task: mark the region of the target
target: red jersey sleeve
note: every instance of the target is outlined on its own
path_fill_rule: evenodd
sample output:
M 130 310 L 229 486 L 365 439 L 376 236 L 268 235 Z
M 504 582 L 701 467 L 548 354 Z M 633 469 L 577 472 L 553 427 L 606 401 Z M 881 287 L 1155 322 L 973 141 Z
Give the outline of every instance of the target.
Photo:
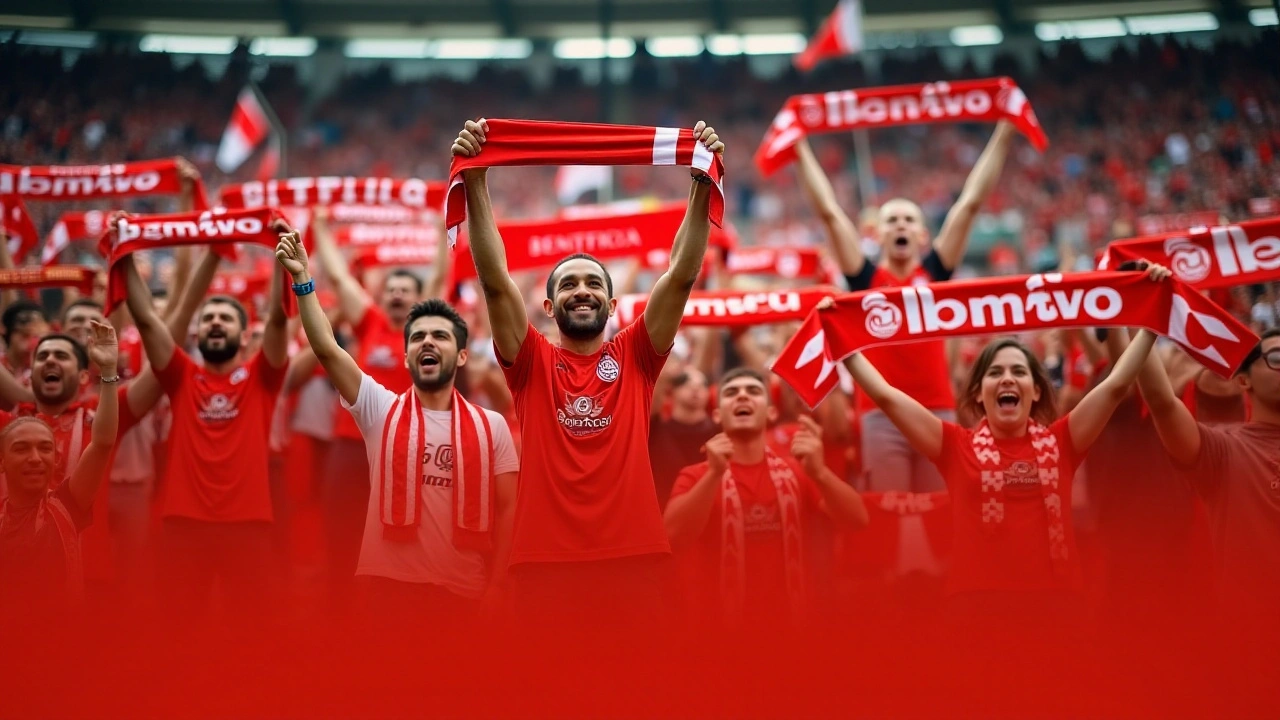
M 509 365 L 499 352 L 495 341 L 494 347 L 495 353 L 509 388 L 514 393 L 520 391 L 527 385 L 540 350 L 540 346 L 547 343 L 545 338 L 530 322 L 528 326 L 525 338 L 515 359 Z
M 1069 422 L 1070 414 L 1068 413 L 1049 426 L 1049 430 L 1054 434 L 1058 441 L 1061 455 L 1059 462 L 1061 467 L 1074 469 L 1078 467 L 1080 460 L 1089 448 L 1078 449 L 1074 447 L 1069 428 Z
M 274 395 L 279 393 L 283 387 L 288 368 L 287 361 L 278 368 L 271 365 L 263 352 L 259 351 L 251 361 L 252 365 L 251 372 L 257 376 L 264 387 L 270 394 Z
M 970 432 L 959 424 L 943 421 L 943 439 L 941 451 L 939 457 L 933 460 L 939 465 L 943 465 L 947 462 L 954 461 L 961 456 L 960 452 L 970 444 Z
M 685 467 L 678 474 L 669 497 L 671 499 L 689 492 L 698 481 L 706 474 L 708 465 L 705 461 L 697 464 Z
M 187 375 L 192 364 L 191 359 L 181 347 L 175 347 L 170 361 L 163 370 L 153 370 L 166 394 L 170 394 L 177 389 Z
M 627 353 L 635 358 L 648 384 L 654 385 L 669 356 L 669 350 L 667 354 L 659 354 L 654 347 L 645 324 L 643 315 L 637 320 L 619 333 L 614 341 L 623 343 L 628 347 Z

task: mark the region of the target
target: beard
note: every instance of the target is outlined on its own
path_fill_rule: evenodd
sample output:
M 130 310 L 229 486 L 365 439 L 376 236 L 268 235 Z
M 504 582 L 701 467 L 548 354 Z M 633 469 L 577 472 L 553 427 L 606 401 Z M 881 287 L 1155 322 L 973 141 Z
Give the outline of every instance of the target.
M 434 392 L 449 386 L 453 381 L 456 374 L 457 357 L 451 359 L 441 358 L 439 362 L 438 370 L 433 377 L 424 376 L 422 369 L 418 364 L 411 365 L 410 370 L 411 379 L 416 388 L 425 392 Z
M 210 338 L 200 339 L 197 345 L 202 357 L 207 363 L 218 364 L 227 362 L 235 358 L 239 352 L 241 345 L 239 336 L 225 335 L 221 347 L 215 348 L 210 346 Z
M 61 391 L 55 396 L 48 396 L 43 393 L 44 384 L 43 380 L 37 378 L 33 378 L 32 387 L 32 394 L 39 402 L 49 405 L 59 405 L 70 401 L 74 399 L 79 390 L 77 383 L 64 377 L 60 384 Z
M 556 306 L 554 313 L 554 318 L 562 336 L 575 340 L 590 340 L 600 336 L 604 331 L 608 321 L 607 305 L 602 304 L 593 318 L 577 319 L 562 306 Z

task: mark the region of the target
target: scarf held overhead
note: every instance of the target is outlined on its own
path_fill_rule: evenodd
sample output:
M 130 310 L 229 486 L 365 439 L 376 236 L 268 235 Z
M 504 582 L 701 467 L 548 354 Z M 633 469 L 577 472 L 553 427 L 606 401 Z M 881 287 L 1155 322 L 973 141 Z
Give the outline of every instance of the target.
M 466 219 L 466 198 L 461 175 L 464 170 L 485 167 L 546 165 L 678 165 L 700 169 L 710 176 L 714 184 L 710 200 L 709 217 L 713 225 L 721 226 L 724 212 L 723 175 L 723 160 L 695 138 L 691 129 L 498 119 L 487 121 L 489 129 L 482 152 L 474 157 L 453 157 L 445 208 L 446 221 L 451 241 L 456 242 L 457 227 Z
M 1111 269 L 1131 260 L 1146 260 L 1168 266 L 1179 280 L 1199 289 L 1210 289 L 1280 281 L 1280 217 L 1272 217 L 1230 225 L 1201 227 L 1149 237 L 1110 242 L 1099 269 Z
M 94 282 L 97 272 L 95 268 L 79 266 L 55 266 L 51 267 L 27 268 L 0 270 L 0 288 L 16 288 L 27 289 L 51 287 L 75 287 L 85 296 L 92 294 Z
M 19 197 L 0 195 L 0 226 L 7 238 L 7 244 L 11 259 L 16 264 L 22 262 L 30 251 L 34 249 L 38 243 L 38 231 L 23 202 Z
M 482 551 L 490 549 L 494 524 L 496 491 L 494 437 L 485 411 L 468 402 L 454 389 L 451 417 L 451 442 L 454 449 L 453 490 L 454 543 L 457 548 Z M 394 401 L 387 416 L 381 439 L 381 463 L 375 470 L 381 520 L 386 530 L 415 527 L 420 521 L 418 495 L 424 468 L 424 449 L 426 441 L 426 419 L 415 391 L 412 387 Z
M 165 215 L 124 216 L 119 219 L 113 246 L 111 232 L 104 234 L 100 246 L 109 268 L 106 315 L 126 300 L 127 286 L 119 261 L 126 256 L 141 250 L 188 245 L 205 245 L 216 251 L 220 249 L 233 250 L 236 244 L 245 243 L 275 249 L 279 234 L 271 228 L 272 222 L 284 216 L 276 209 L 258 209 L 184 213 Z M 282 303 L 289 314 L 293 314 L 296 304 L 294 294 L 287 289 L 292 282 L 290 277 L 287 282 L 282 282 Z
M 422 209 L 443 207 L 445 184 L 413 178 L 399 179 L 371 177 L 300 177 L 276 180 L 256 181 L 222 187 L 220 194 L 222 204 L 228 208 L 284 207 L 304 207 L 337 205 L 352 206 L 397 206 Z
M 101 211 L 69 211 L 62 215 L 47 237 L 42 252 L 42 264 L 47 266 L 56 264 L 61 253 L 67 249 L 73 242 L 100 238 L 106 230 L 108 213 Z
M 1115 273 L 1092 272 L 993 278 L 868 291 L 837 296 L 833 307 L 811 313 L 778 356 L 772 369 L 811 407 L 816 407 L 838 383 L 835 365 L 850 355 L 872 347 L 967 335 L 1009 334 L 1049 328 L 1104 327 L 1142 327 L 1170 338 L 1205 366 L 1224 377 L 1230 377 L 1259 339 L 1235 318 L 1190 287 L 1173 279 L 1155 283 L 1140 272 Z
M 992 122 L 1007 119 L 1042 153 L 1049 143 L 1026 96 L 1009 77 L 990 79 L 881 87 L 791 96 L 768 128 L 755 156 L 755 162 L 762 175 L 767 176 L 795 160 L 795 144 L 809 135 L 878 127 L 888 127 L 921 123 L 958 122 Z
M 785 290 L 762 291 L 734 290 L 693 291 L 686 303 L 682 326 L 725 327 L 750 327 L 756 325 L 804 320 L 822 299 L 835 293 L 834 288 L 818 286 Z M 618 297 L 616 316 L 620 325 L 624 327 L 632 323 L 643 314 L 648 300 L 647 294 L 629 294 Z
M 30 166 L 0 165 L 0 195 L 16 195 L 29 200 L 60 201 L 155 195 L 176 195 L 182 192 L 182 179 L 176 158 L 103 165 L 71 166 Z M 193 198 L 195 210 L 203 210 L 209 207 L 203 181 L 196 179 Z

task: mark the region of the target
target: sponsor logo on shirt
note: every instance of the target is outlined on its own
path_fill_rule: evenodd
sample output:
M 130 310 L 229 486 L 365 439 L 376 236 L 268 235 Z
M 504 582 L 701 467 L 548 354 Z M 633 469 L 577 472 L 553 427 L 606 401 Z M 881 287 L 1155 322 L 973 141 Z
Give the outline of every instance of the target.
M 423 484 L 430 487 L 451 488 L 453 483 L 454 449 L 451 443 L 437 446 L 428 443 L 424 449 L 424 471 Z
M 239 411 L 233 399 L 222 393 L 215 393 L 206 400 L 198 413 L 199 420 L 210 422 L 230 421 L 238 417 Z
M 1008 466 L 1004 472 L 1004 489 L 1007 494 L 1021 495 L 1040 494 L 1040 480 L 1037 466 L 1027 461 L 1015 461 Z
M 620 374 L 620 366 L 616 360 L 607 353 L 604 353 L 600 359 L 597 366 L 597 375 L 603 382 L 612 382 L 616 381 Z
M 782 531 L 782 525 L 777 506 L 768 507 L 760 504 L 752 504 L 745 509 L 743 533 L 777 533 Z
M 600 418 L 604 411 L 604 404 L 598 397 L 586 396 L 575 396 L 565 393 L 565 406 L 557 411 L 557 420 L 573 437 L 585 437 L 597 434 L 610 426 L 612 419 L 612 415 L 606 415 Z

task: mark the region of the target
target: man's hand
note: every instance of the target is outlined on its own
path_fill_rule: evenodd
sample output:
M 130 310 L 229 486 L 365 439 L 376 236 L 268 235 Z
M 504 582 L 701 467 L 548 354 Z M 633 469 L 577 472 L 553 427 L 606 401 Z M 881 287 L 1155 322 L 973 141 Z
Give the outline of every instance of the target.
M 298 232 L 292 228 L 282 219 L 276 219 L 271 228 L 279 234 L 279 240 L 275 253 L 277 260 L 290 274 L 297 283 L 305 283 L 309 278 L 308 259 Z
M 793 456 L 800 461 L 805 472 L 812 478 L 820 474 L 825 467 L 824 454 L 824 448 L 822 440 L 822 428 L 814 419 L 805 415 L 800 415 L 799 420 L 802 427 L 793 438 L 790 450 Z
M 718 475 L 725 472 L 733 452 L 733 443 L 724 433 L 719 433 L 707 441 L 703 448 L 707 458 L 709 471 Z
M 464 128 L 460 133 L 451 148 L 452 155 L 462 157 L 476 157 L 481 151 L 489 128 L 486 120 L 482 118 L 477 121 L 466 121 Z M 464 179 L 473 176 L 483 176 L 487 170 L 486 168 L 473 168 L 463 172 Z
M 719 138 L 715 130 L 703 121 L 699 121 L 695 126 L 693 131 L 696 139 L 701 142 L 712 152 L 719 155 L 723 155 L 724 149 L 724 144 Z M 697 168 L 692 168 L 690 173 L 696 176 L 706 175 L 705 171 Z
M 87 353 L 90 359 L 99 369 L 101 375 L 108 378 L 116 375 L 118 360 L 118 343 L 114 327 L 109 324 L 90 320 L 90 333 L 88 337 Z
M 1169 278 L 1172 274 L 1170 270 L 1165 266 L 1154 263 L 1149 263 L 1146 269 L 1147 278 L 1153 281 L 1160 282 Z
M 195 182 L 201 179 L 201 174 L 197 168 L 190 162 L 184 158 L 178 157 L 175 162 L 177 167 L 178 173 L 183 185 L 184 190 L 194 187 Z

